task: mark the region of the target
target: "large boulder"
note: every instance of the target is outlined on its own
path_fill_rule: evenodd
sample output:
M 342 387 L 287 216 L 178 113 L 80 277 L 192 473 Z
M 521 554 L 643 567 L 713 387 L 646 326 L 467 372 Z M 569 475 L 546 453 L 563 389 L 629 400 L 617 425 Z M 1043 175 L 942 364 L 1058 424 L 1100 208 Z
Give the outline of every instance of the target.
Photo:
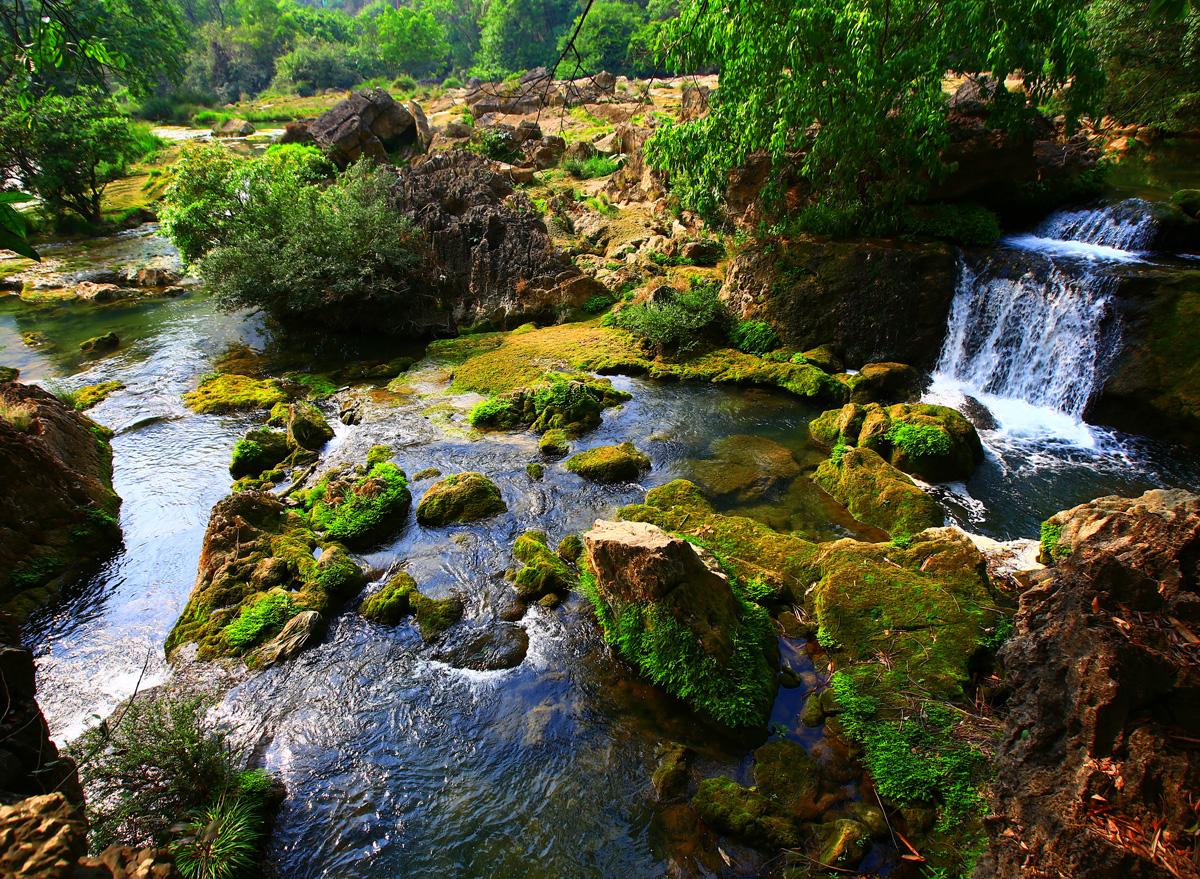
M 339 167 L 345 167 L 364 156 L 383 163 L 397 153 L 421 153 L 427 149 L 431 139 L 428 123 L 418 105 L 397 103 L 385 89 L 373 88 L 354 93 L 328 110 L 310 124 L 307 130 L 313 139 Z
M 957 262 L 953 248 L 941 243 L 907 243 L 871 240 L 837 241 L 800 240 L 751 246 L 741 251 L 731 264 L 720 297 L 740 318 L 768 320 L 786 346 L 800 351 L 828 344 L 842 352 L 848 364 L 856 367 L 871 361 L 897 361 L 923 367 L 932 366 L 940 349 L 957 280 Z
M 438 151 L 400 172 L 394 192 L 398 208 L 410 214 L 424 233 L 429 271 L 426 279 L 429 301 L 405 310 L 404 319 L 412 328 L 450 332 L 482 323 L 504 328 L 531 320 L 552 320 L 564 309 L 580 306 L 594 295 L 605 293 L 605 288 L 575 267 L 567 257 L 554 248 L 539 212 L 487 159 L 465 150 Z M 379 315 L 366 316 L 378 325 Z
M 0 609 L 22 618 L 45 603 L 64 585 L 108 553 L 120 542 L 120 530 L 116 517 L 121 501 L 112 489 L 112 452 L 108 440 L 110 433 L 39 387 L 12 382 L 0 383 L 0 470 L 4 475 L 3 501 L 0 505 Z
M 1013 637 L 1000 652 L 1006 679 L 1011 682 L 1004 729 L 995 758 L 993 817 L 987 823 L 990 842 L 989 875 L 1018 876 L 1033 866 L 1039 875 L 1094 879 L 1196 875 L 1193 853 L 1196 791 L 1200 790 L 1200 753 L 1191 742 L 1200 726 L 1200 667 L 1195 660 L 1196 637 L 1200 630 L 1200 596 L 1197 592 L 1200 552 L 1200 497 L 1186 492 L 1155 490 L 1136 498 L 1104 497 L 1051 518 L 1063 550 L 1056 565 L 1046 571 L 1021 596 Z
M 416 513 L 417 521 L 423 525 L 434 527 L 476 521 L 505 511 L 507 507 L 497 486 L 483 474 L 476 472 L 464 472 L 445 477 L 430 487 L 420 501 Z
M 607 639 L 654 682 L 691 703 L 695 708 L 731 726 L 761 726 L 769 714 L 777 684 L 774 671 L 778 661 L 777 644 L 766 611 L 742 598 L 712 555 L 650 523 L 600 520 L 584 537 L 590 574 L 580 585 L 592 603 Z
M 640 451 L 629 441 L 616 445 L 602 446 L 580 452 L 568 459 L 565 465 L 568 470 L 590 481 L 604 483 L 632 482 L 637 480 L 642 472 L 650 468 L 651 464 L 650 458 Z

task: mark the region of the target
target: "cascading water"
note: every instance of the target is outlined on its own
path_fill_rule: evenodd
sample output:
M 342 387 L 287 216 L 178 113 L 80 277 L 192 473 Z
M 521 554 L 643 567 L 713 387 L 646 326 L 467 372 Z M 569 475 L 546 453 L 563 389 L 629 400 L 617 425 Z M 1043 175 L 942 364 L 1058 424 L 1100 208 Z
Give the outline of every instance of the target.
M 1050 436 L 1084 445 L 1094 443 L 1092 432 L 1081 422 L 1084 411 L 1100 385 L 1120 341 L 1120 328 L 1112 298 L 1119 280 L 1113 265 L 1140 259 L 1139 251 L 1151 243 L 1156 228 L 1148 203 L 1133 199 L 1093 210 L 1068 211 L 1054 214 L 1031 234 L 1008 237 L 1002 247 L 984 257 L 964 257 L 931 395 L 939 400 L 967 395 L 982 401 L 995 416 L 1002 430 L 1013 435 Z

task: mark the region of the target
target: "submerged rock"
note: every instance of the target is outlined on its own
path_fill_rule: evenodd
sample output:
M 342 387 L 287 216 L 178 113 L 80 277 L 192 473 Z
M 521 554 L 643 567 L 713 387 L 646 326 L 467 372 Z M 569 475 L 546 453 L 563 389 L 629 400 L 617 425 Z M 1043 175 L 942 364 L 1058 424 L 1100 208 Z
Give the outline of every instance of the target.
M 774 669 L 779 660 L 776 641 L 765 610 L 736 594 L 732 582 L 709 553 L 648 523 L 599 521 L 584 537 L 590 574 L 579 585 L 592 603 L 607 640 L 655 682 L 721 722 L 734 726 L 764 724 L 776 689 Z
M 524 629 L 510 623 L 505 623 L 471 636 L 465 642 L 440 649 L 435 655 L 437 659 L 455 667 L 481 671 L 497 671 L 517 667 L 522 663 L 528 651 L 529 637 Z
M 651 463 L 649 457 L 637 450 L 631 442 L 626 442 L 613 446 L 601 446 L 578 453 L 567 460 L 565 465 L 568 470 L 590 481 L 605 483 L 628 482 L 636 481 L 644 470 L 650 469 Z
M 112 451 L 108 441 L 111 433 L 65 405 L 61 400 L 36 386 L 0 382 L 0 470 L 4 475 L 3 501 L 0 505 L 0 609 L 21 619 L 48 602 L 61 587 L 117 547 L 121 535 L 117 518 L 120 502 L 112 487 Z
M 855 518 L 864 523 L 881 529 L 893 535 L 912 535 L 929 528 L 941 526 L 945 519 L 940 506 L 905 475 L 891 465 L 870 448 L 847 448 L 838 456 L 829 458 L 819 466 L 813 478 L 816 483 L 846 507 Z
M 767 438 L 749 435 L 735 435 L 716 441 L 712 447 L 714 459 L 692 463 L 691 468 L 696 482 L 715 497 L 730 496 L 743 503 L 753 502 L 762 498 L 800 474 L 801 468 L 788 448 Z
M 429 526 L 438 526 L 475 521 L 508 510 L 498 488 L 490 479 L 478 472 L 465 472 L 446 477 L 429 488 L 419 503 L 416 514 L 418 523 Z
M 1000 655 L 1013 691 L 1006 704 L 1005 730 L 995 758 L 994 819 L 987 826 L 995 875 L 1018 875 L 1031 860 L 1046 874 L 1088 879 L 1194 874 L 1192 846 L 1195 824 L 1194 792 L 1200 789 L 1200 753 L 1183 738 L 1200 728 L 1200 668 L 1195 661 L 1195 635 L 1200 632 L 1197 560 L 1200 556 L 1200 498 L 1187 492 L 1152 490 L 1137 498 L 1105 497 L 1053 517 L 1066 552 L 1021 597 L 1014 633 Z
M 91 354 L 107 352 L 115 350 L 119 347 L 120 341 L 117 335 L 113 331 L 99 336 L 87 339 L 79 344 L 79 348 L 81 352 Z

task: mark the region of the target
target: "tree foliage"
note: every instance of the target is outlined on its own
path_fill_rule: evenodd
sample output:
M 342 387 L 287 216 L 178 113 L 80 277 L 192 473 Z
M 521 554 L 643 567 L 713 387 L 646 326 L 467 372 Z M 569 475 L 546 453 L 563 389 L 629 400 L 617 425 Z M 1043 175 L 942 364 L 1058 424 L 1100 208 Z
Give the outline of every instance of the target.
M 636 4 L 619 0 L 602 0 L 593 4 L 583 21 L 573 45 L 573 52 L 569 53 L 565 62 L 572 70 L 577 69 L 582 74 L 593 74 L 600 71 L 625 72 L 629 67 L 629 55 L 634 35 L 648 20 L 646 11 Z M 560 53 L 580 23 L 580 18 L 576 18 L 571 27 L 561 38 L 559 47 Z
M 417 76 L 424 76 L 440 72 L 445 68 L 450 49 L 443 26 L 429 10 L 417 10 L 403 6 L 389 8 L 375 18 L 377 37 L 376 50 L 389 74 L 404 72 Z
M 721 70 L 720 88 L 709 115 L 701 119 L 662 127 L 648 145 L 649 161 L 670 173 L 684 204 L 707 212 L 717 207 L 728 171 L 759 150 L 768 153 L 778 171 L 798 164 L 819 199 L 866 217 L 893 210 L 945 170 L 939 156 L 949 137 L 942 81 L 948 71 L 991 71 L 998 79 L 1023 70 L 1026 90 L 1034 106 L 1066 86 L 1068 109 L 1078 110 L 1093 96 L 1099 81 L 1098 68 L 1085 34 L 1085 0 L 891 0 L 735 0 L 718 6 L 702 0 L 683 0 L 679 16 L 664 28 L 663 40 L 673 64 L 695 68 L 715 63 Z M 1013 112 L 1007 121 L 1017 125 L 1021 114 Z
M 575 0 L 490 0 L 485 9 L 481 23 L 480 49 L 476 59 L 476 66 L 481 74 L 491 77 L 553 64 L 558 55 L 558 43 L 561 35 L 567 31 L 578 9 Z

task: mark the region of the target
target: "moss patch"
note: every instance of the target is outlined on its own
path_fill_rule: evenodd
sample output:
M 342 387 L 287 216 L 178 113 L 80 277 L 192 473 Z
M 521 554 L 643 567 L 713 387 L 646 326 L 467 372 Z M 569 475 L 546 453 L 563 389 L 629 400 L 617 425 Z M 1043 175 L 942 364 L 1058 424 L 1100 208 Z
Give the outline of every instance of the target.
M 390 578 L 383 588 L 366 599 L 359 610 L 365 619 L 385 625 L 394 626 L 410 615 L 414 616 L 423 638 L 428 641 L 436 639 L 448 628 L 462 618 L 463 612 L 462 602 L 458 598 L 432 599 L 421 593 L 412 577 L 403 571 Z
M 522 600 L 530 604 L 550 595 L 562 596 L 574 587 L 578 578 L 577 573 L 564 558 L 549 548 L 545 533 L 536 531 L 527 531 L 516 540 L 513 547 L 514 558 L 523 563 L 514 578 L 514 587 Z
M 291 450 L 285 433 L 267 428 L 260 428 L 250 431 L 235 443 L 232 453 L 229 471 L 233 478 L 254 477 L 272 469 L 287 458 Z
M 881 529 L 894 536 L 915 534 L 927 528 L 941 526 L 944 520 L 941 507 L 905 475 L 882 459 L 877 453 L 868 448 L 843 448 L 819 466 L 813 478 L 816 483 L 846 507 L 853 516 L 861 522 Z
M 411 495 L 404 472 L 394 463 L 383 462 L 373 465 L 364 477 L 352 480 L 335 475 L 323 478 L 305 498 L 306 505 L 310 507 L 313 525 L 332 539 L 344 542 L 349 546 L 366 548 L 394 534 L 403 524 L 411 504 Z
M 83 386 L 73 393 L 74 408 L 81 411 L 89 409 L 98 404 L 114 393 L 126 387 L 124 383 L 115 380 L 101 383 Z
M 581 452 L 568 459 L 565 465 L 568 470 L 588 480 L 603 483 L 631 482 L 637 480 L 642 472 L 650 468 L 651 464 L 649 457 L 637 450 L 632 443 L 626 442 L 619 445 L 602 446 Z
M 466 472 L 446 477 L 429 488 L 419 503 L 416 514 L 418 522 L 424 525 L 435 526 L 474 521 L 505 511 L 507 507 L 497 486 L 483 474 L 476 472 Z
M 477 427 L 511 428 L 528 427 L 539 433 L 554 430 L 577 436 L 600 425 L 602 410 L 630 399 L 631 395 L 614 389 L 608 380 L 581 375 L 573 376 L 560 373 L 550 373 L 536 386 L 516 389 L 479 403 L 470 414 L 470 423 Z
M 229 374 L 217 374 L 205 378 L 197 389 L 184 395 L 184 402 L 193 411 L 203 414 L 217 414 L 250 409 L 267 409 L 286 400 L 287 395 L 274 379 L 257 379 L 246 376 Z

